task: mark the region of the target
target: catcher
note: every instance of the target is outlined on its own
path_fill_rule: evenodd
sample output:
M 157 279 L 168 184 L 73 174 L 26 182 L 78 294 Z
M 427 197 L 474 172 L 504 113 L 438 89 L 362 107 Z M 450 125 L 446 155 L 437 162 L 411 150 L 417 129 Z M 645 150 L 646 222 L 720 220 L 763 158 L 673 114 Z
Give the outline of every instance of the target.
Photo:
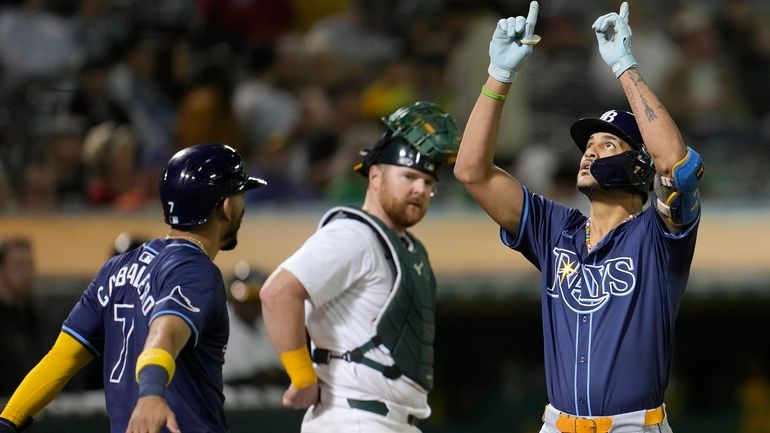
M 363 208 L 336 207 L 327 212 L 315 233 L 267 279 L 261 292 L 264 320 L 271 339 L 291 379 L 291 385 L 283 397 L 283 405 L 292 408 L 309 408 L 302 423 L 302 432 L 352 433 L 357 432 L 419 432 L 416 422 L 429 416 L 428 393 L 433 387 L 433 348 L 435 320 L 436 282 L 424 246 L 407 230 L 423 218 L 434 194 L 441 166 L 453 161 L 460 140 L 453 118 L 433 103 L 417 102 L 398 110 L 383 120 L 389 129 L 373 147 L 363 152 L 363 161 L 355 168 L 369 180 Z M 312 357 L 306 346 L 306 328 L 312 342 Z

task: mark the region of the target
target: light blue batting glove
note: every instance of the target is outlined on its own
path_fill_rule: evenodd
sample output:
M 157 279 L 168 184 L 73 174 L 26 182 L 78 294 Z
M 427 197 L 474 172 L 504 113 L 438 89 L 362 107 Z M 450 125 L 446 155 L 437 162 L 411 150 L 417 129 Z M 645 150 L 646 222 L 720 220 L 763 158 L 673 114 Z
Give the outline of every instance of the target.
M 499 20 L 490 43 L 489 53 L 490 63 L 488 70 L 490 76 L 502 83 L 511 83 L 526 59 L 533 51 L 533 44 L 523 44 L 522 40 L 527 41 L 535 39 L 534 30 L 538 14 L 539 6 L 537 1 L 532 1 L 526 19 L 522 16 L 512 17 Z
M 632 67 L 638 65 L 631 52 L 631 46 L 632 32 L 628 23 L 629 13 L 629 7 L 628 2 L 623 2 L 620 8 L 619 14 L 614 12 L 602 16 L 597 19 L 592 26 L 598 40 L 599 50 L 602 58 L 611 68 L 616 77 L 620 77 L 623 72 Z

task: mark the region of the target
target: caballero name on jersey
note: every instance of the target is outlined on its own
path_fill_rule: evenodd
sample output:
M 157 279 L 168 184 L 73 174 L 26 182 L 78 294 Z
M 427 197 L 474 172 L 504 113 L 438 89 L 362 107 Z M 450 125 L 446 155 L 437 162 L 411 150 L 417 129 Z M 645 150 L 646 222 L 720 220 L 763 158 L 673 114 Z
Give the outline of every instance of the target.
M 155 300 L 150 294 L 149 273 L 145 274 L 147 266 L 134 263 L 133 264 L 122 267 L 108 279 L 108 289 L 101 285 L 97 291 L 97 299 L 102 306 L 106 307 L 109 302 L 114 290 L 129 285 L 135 289 L 138 296 L 142 313 L 145 317 L 150 312 L 155 304 Z
M 554 248 L 554 270 L 553 281 L 546 291 L 549 296 L 562 299 L 569 308 L 577 313 L 585 314 L 594 312 L 604 307 L 612 296 L 625 296 L 633 292 L 636 281 L 635 270 L 633 259 L 629 257 L 619 257 L 606 260 L 592 265 L 580 263 L 578 255 L 572 251 L 560 248 Z

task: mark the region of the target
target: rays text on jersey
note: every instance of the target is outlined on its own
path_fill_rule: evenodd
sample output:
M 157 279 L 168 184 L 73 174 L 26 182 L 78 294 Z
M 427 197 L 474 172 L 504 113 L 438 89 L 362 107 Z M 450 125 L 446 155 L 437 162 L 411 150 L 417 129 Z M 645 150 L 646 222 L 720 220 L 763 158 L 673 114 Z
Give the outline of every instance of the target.
M 632 257 L 617 257 L 594 264 L 588 264 L 580 263 L 580 259 L 575 252 L 560 248 L 554 248 L 553 252 L 554 262 L 554 273 L 551 284 L 547 289 L 547 294 L 552 297 L 559 298 L 572 310 L 578 313 L 590 313 L 601 309 L 609 300 L 613 296 L 625 296 L 634 291 L 636 283 L 635 267 Z

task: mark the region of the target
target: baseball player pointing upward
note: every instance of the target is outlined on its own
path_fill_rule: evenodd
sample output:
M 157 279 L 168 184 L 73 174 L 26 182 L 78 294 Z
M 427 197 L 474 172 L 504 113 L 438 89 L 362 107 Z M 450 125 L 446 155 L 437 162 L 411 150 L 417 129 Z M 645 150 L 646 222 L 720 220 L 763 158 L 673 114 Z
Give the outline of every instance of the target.
M 607 13 L 593 23 L 601 55 L 621 84 L 633 112 L 609 110 L 597 118 L 580 119 L 571 126 L 571 134 L 582 154 L 575 182 L 591 203 L 589 216 L 533 193 L 492 162 L 502 107 L 511 83 L 540 38 L 534 34 L 539 4 L 532 1 L 528 16 L 499 20 L 490 45 L 489 75 L 466 126 L 454 172 L 476 201 L 499 225 L 502 243 L 519 252 L 541 271 L 545 366 L 549 401 L 544 416 L 543 433 L 670 432 L 663 403 L 670 369 L 675 320 L 686 285 L 693 256 L 700 213 L 698 186 L 704 168 L 699 155 L 684 143 L 671 117 L 642 77 L 631 51 L 628 3 L 623 3 L 619 13 Z

